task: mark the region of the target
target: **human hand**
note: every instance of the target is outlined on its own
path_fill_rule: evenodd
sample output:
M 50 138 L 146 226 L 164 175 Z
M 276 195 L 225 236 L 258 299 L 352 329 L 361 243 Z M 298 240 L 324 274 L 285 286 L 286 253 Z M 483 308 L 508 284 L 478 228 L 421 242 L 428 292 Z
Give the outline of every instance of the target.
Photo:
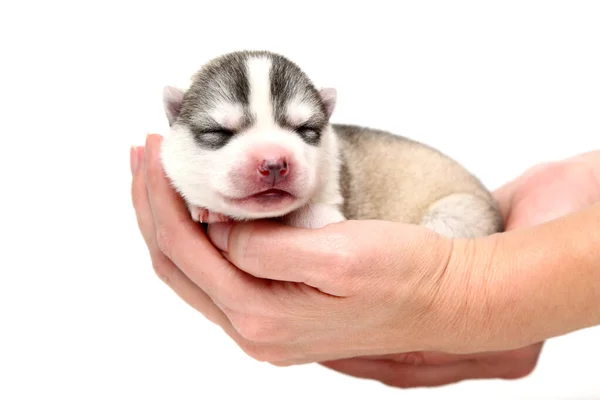
M 378 380 L 387 385 L 406 388 L 428 386 L 438 386 L 473 379 L 499 378 L 504 379 L 515 379 L 527 376 L 535 369 L 543 344 L 539 343 L 521 349 L 506 351 L 458 355 L 424 352 L 415 352 L 373 357 L 361 357 L 323 362 L 326 367 L 355 377 Z M 540 165 L 533 168 L 495 192 L 505 219 L 506 230 L 517 229 L 539 224 L 586 207 L 600 201 L 600 152 L 583 154 L 561 162 Z
M 419 228 L 395 224 L 404 231 L 396 238 L 404 252 L 398 255 L 406 260 L 405 269 L 395 267 L 387 270 L 405 275 L 390 277 L 402 283 L 395 290 L 379 293 L 366 299 L 355 289 L 375 283 L 375 287 L 384 288 L 392 281 L 377 274 L 356 274 L 358 267 L 378 257 L 381 265 L 389 267 L 396 259 L 384 256 L 388 251 L 389 232 L 376 229 L 370 230 L 373 248 L 382 250 L 374 256 L 368 248 L 353 247 L 351 231 L 331 229 L 350 226 L 361 233 L 374 221 L 365 221 L 345 223 L 309 233 L 266 223 L 236 224 L 230 232 L 228 246 L 221 245 L 228 252 L 218 252 L 206 238 L 198 225 L 191 223 L 181 200 L 174 192 L 165 178 L 157 158 L 160 139 L 152 135 L 147 142 L 149 158 L 145 168 L 134 174 L 132 193 L 140 227 L 148 245 L 156 271 L 182 298 L 220 326 L 252 357 L 282 365 L 376 354 L 389 354 L 419 350 L 450 351 L 460 340 L 461 328 L 456 319 L 465 314 L 439 294 L 450 293 L 459 294 L 453 301 L 461 303 L 460 294 L 466 292 L 465 287 L 456 288 L 457 281 L 448 280 L 457 273 L 444 273 L 447 259 L 447 240 Z M 263 237 L 271 246 L 286 247 L 275 253 L 296 256 L 292 261 L 307 262 L 311 270 L 288 268 L 291 261 L 267 256 L 272 253 L 258 245 L 257 237 Z M 405 306 L 396 316 L 384 303 L 397 294 L 404 294 L 395 302 Z M 274 274 L 297 273 L 296 279 L 281 282 Z M 339 313 L 333 319 L 329 313 L 324 320 L 318 310 L 329 307 Z M 347 271 L 343 276 L 328 280 L 317 272 L 333 273 Z M 218 230 L 224 226 L 215 225 L 212 234 L 214 242 L 219 244 Z M 351 324 L 358 317 L 368 325 L 362 327 Z M 347 282 L 353 283 L 355 291 L 343 292 Z M 354 308 L 335 307 L 341 304 L 346 305 L 354 299 Z M 326 269 L 319 269 L 319 262 L 329 261 Z M 236 261 L 242 252 L 245 263 Z M 358 260 L 349 258 L 353 254 L 362 255 Z M 269 279 L 264 279 L 264 272 L 270 272 Z M 294 248 L 296 252 L 286 252 L 286 248 Z M 337 332 L 345 332 L 341 341 Z M 372 331 L 381 332 L 373 339 Z M 310 246 L 316 254 L 306 251 Z M 257 248 L 264 253 L 251 252 Z M 318 263 L 309 263 L 316 258 Z
M 165 176 L 158 157 L 161 139 L 154 134 L 147 139 L 145 165 L 133 174 L 132 194 L 139 225 L 150 252 L 153 264 L 158 274 L 178 295 L 224 329 L 249 356 L 279 365 L 297 364 L 363 355 L 386 354 L 417 350 L 449 350 L 462 333 L 457 322 L 457 305 L 448 302 L 461 302 L 460 295 L 450 299 L 444 293 L 463 293 L 445 272 L 453 242 L 422 227 L 379 221 L 349 221 L 314 230 L 292 228 L 264 221 L 229 225 L 217 224 L 209 226 L 210 242 L 200 226 L 192 221 L 184 203 L 174 191 Z

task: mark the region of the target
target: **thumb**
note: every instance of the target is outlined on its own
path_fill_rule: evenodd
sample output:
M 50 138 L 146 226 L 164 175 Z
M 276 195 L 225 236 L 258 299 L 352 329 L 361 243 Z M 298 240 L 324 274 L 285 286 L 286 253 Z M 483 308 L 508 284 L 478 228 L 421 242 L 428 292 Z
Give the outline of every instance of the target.
M 363 220 L 359 221 L 346 221 L 329 225 L 319 229 L 307 229 L 290 227 L 270 221 L 260 221 L 226 224 L 210 224 L 208 230 L 209 239 L 225 253 L 230 262 L 239 268 L 256 277 L 291 282 L 302 282 L 332 295 L 344 295 L 343 281 L 350 276 L 382 274 L 390 268 L 397 272 L 420 273 L 424 270 L 437 270 L 446 262 L 451 248 L 451 241 L 422 227 L 384 221 Z
M 347 221 L 331 225 L 318 229 L 306 229 L 287 226 L 271 221 L 261 221 L 209 224 L 208 229 L 208 236 L 215 246 L 225 253 L 228 260 L 237 267 L 256 277 L 291 282 L 302 282 L 314 287 L 320 288 L 330 282 L 330 272 L 346 265 L 354 258 L 360 246 L 354 225 L 359 222 Z M 366 222 L 361 222 L 364 231 Z

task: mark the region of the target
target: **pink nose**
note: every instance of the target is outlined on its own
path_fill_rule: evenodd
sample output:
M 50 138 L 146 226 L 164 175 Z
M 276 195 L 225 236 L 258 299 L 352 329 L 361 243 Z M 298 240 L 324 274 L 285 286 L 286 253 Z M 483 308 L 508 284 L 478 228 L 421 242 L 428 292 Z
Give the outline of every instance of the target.
M 289 166 L 287 161 L 285 157 L 281 157 L 277 159 L 266 159 L 262 161 L 259 165 L 257 169 L 259 174 L 262 181 L 272 184 L 276 184 L 284 180 L 288 176 L 289 172 Z

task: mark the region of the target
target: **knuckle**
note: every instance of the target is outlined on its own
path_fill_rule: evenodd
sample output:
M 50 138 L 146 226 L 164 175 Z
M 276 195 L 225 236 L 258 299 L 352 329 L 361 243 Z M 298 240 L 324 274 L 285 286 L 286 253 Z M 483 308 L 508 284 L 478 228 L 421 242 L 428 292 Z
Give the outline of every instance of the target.
M 245 316 L 239 314 L 231 317 L 231 323 L 240 335 L 247 340 L 254 343 L 270 343 L 280 340 L 282 329 L 276 325 L 273 321 L 264 318 L 253 316 Z
M 589 184 L 593 172 L 589 165 L 581 162 L 575 162 L 567 160 L 544 163 L 533 168 L 529 171 L 530 182 L 543 186 L 550 184 L 553 182 L 562 182 L 566 184 L 577 185 L 581 183 Z
M 168 256 L 170 253 L 173 246 L 174 241 L 173 236 L 170 232 L 163 227 L 158 227 L 156 231 L 156 242 L 159 249 L 162 253 Z
M 136 212 L 139 212 L 142 208 L 142 201 L 141 197 L 139 193 L 140 191 L 137 186 L 137 182 L 134 181 L 132 185 L 131 192 L 131 200 L 133 207 Z
M 236 259 L 243 260 L 256 276 L 261 277 L 266 277 L 269 266 L 276 262 L 276 256 L 271 250 L 277 247 L 277 236 L 273 237 L 268 223 L 260 222 L 258 223 L 239 225 L 231 229 L 229 242 L 230 244 L 229 253 Z
M 539 173 L 540 177 L 548 181 L 570 181 L 573 177 L 577 177 L 579 171 L 576 171 L 580 168 L 574 168 L 574 165 L 569 164 L 564 162 L 554 162 L 547 165 L 546 168 L 540 170 Z
M 330 256 L 330 262 L 334 265 L 339 269 L 343 271 L 351 268 L 354 264 L 355 259 L 354 258 L 346 246 L 339 246 L 341 247 L 335 248 Z
M 356 256 L 356 247 L 348 236 L 343 234 L 335 233 L 329 236 L 331 240 L 326 247 L 326 252 L 324 258 L 329 267 L 326 269 L 327 273 L 333 275 L 333 278 L 340 278 L 346 275 L 355 269 L 358 263 Z
M 425 357 L 423 353 L 421 352 L 410 352 L 406 353 L 401 354 L 401 361 L 399 361 L 403 364 L 406 364 L 414 366 L 418 366 L 426 364 L 425 363 Z
M 163 257 L 153 256 L 152 259 L 152 263 L 153 269 L 155 273 L 164 283 L 169 284 L 171 280 L 172 270 L 172 266 L 168 263 L 161 259 Z
M 250 252 L 258 250 L 262 248 L 259 242 L 260 235 L 257 235 L 257 227 L 253 224 L 245 224 L 242 226 L 238 226 L 231 229 L 230 234 L 229 242 L 235 244 L 235 246 L 229 249 L 229 252 L 236 252 L 240 258 L 244 259 L 251 255 Z

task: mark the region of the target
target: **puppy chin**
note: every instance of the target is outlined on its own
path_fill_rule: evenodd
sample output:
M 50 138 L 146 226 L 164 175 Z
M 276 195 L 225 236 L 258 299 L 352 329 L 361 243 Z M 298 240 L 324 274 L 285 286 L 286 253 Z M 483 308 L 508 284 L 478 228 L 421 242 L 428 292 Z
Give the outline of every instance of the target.
M 284 195 L 279 197 L 271 198 L 250 197 L 241 199 L 225 199 L 225 206 L 221 212 L 233 219 L 238 220 L 247 220 L 273 218 L 281 217 L 302 207 L 308 203 L 308 199 L 302 198 L 297 198 L 290 195 Z

